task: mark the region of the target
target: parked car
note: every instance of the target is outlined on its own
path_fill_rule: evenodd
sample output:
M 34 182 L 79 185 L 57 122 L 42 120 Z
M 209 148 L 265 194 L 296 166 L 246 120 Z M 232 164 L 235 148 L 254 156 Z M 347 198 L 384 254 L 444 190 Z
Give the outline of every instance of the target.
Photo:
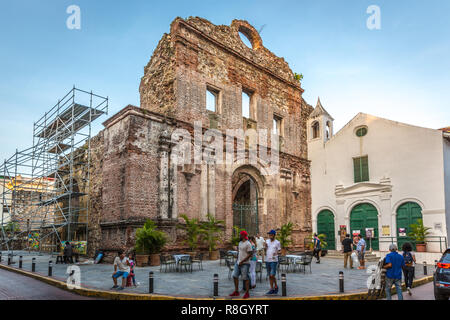
M 434 275 L 434 282 L 433 280 L 434 288 L 434 295 L 436 300 L 448 300 L 450 296 L 450 248 L 448 248 L 443 255 L 437 264 L 436 269 Z

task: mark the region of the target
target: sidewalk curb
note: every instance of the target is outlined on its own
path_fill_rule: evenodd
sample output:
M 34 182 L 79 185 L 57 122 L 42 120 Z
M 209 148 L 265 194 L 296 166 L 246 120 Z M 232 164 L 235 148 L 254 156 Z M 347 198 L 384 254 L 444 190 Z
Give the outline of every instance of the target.
M 227 300 L 225 301 L 242 300 L 240 299 L 233 299 L 221 297 L 217 298 L 213 298 L 207 297 L 203 298 L 187 297 L 179 297 L 166 295 L 150 294 L 126 293 L 112 292 L 114 291 L 97 290 L 85 288 L 79 288 L 69 289 L 66 283 L 40 274 L 4 265 L 0 263 L 0 269 L 13 272 L 30 277 L 61 289 L 87 297 L 94 297 L 109 300 L 189 300 L 193 301 L 210 300 Z M 316 296 L 290 297 L 265 297 L 251 298 L 246 300 L 285 300 L 289 301 L 304 300 L 364 300 L 368 297 L 368 292 L 359 292 L 357 293 L 324 295 Z M 433 276 L 429 276 L 419 279 L 413 281 L 413 288 L 433 281 Z M 394 295 L 395 289 L 394 288 L 393 293 Z

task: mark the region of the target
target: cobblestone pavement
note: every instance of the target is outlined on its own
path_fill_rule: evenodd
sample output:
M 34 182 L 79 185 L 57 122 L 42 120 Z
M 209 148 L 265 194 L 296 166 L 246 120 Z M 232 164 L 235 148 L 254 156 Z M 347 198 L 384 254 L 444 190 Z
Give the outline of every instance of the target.
M 196 264 L 192 273 L 168 272 L 160 272 L 160 267 L 150 267 L 136 268 L 136 279 L 139 284 L 137 288 L 133 287 L 127 288 L 121 292 L 138 293 L 148 293 L 148 276 L 150 271 L 154 271 L 154 293 L 178 296 L 197 297 L 211 297 L 213 293 L 213 276 L 216 272 L 219 276 L 219 296 L 228 296 L 234 289 L 233 281 L 228 279 L 228 270 L 223 262 L 221 267 L 218 261 L 203 261 L 203 271 L 199 271 Z M 368 276 L 366 270 L 350 269 L 343 269 L 343 260 L 325 257 L 321 259 L 321 263 L 317 264 L 313 261 L 311 274 L 308 267 L 306 273 L 287 273 L 287 296 L 305 296 L 331 294 L 338 293 L 339 289 L 338 271 L 344 271 L 345 287 L 345 293 L 360 292 L 367 290 L 366 284 Z M 81 283 L 82 287 L 109 290 L 113 284 L 111 277 L 113 270 L 112 264 L 79 264 L 81 275 Z M 56 256 L 44 255 L 15 251 L 14 256 L 14 267 L 18 267 L 19 255 L 23 255 L 23 269 L 30 270 L 32 257 L 36 257 L 36 272 L 46 276 L 48 272 L 48 261 L 53 260 L 53 277 L 66 282 L 67 275 L 66 273 L 68 265 L 60 264 L 55 264 Z M 251 291 L 251 296 L 256 297 L 265 295 L 269 288 L 269 282 L 266 278 L 265 270 L 263 268 L 262 281 L 257 280 L 256 288 Z M 423 269 L 419 264 L 416 268 L 416 278 L 421 278 L 423 274 Z M 2 264 L 6 264 L 7 253 L 3 252 Z M 282 281 L 278 280 L 280 289 Z M 374 263 L 365 263 L 369 265 Z

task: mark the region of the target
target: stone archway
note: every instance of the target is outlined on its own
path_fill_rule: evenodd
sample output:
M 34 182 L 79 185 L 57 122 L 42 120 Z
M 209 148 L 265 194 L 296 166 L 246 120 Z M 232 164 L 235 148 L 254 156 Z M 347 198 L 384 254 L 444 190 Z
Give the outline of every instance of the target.
M 246 230 L 251 235 L 255 235 L 259 233 L 262 223 L 261 218 L 261 214 L 263 211 L 263 179 L 256 168 L 246 165 L 235 170 L 232 176 L 232 192 L 233 214 L 233 225 Z

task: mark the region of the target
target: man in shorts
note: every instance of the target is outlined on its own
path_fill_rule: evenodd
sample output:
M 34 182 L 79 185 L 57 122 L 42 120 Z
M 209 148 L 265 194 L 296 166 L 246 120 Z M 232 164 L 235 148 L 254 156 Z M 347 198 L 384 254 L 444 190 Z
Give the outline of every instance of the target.
M 248 233 L 245 231 L 240 231 L 240 241 L 238 247 L 238 258 L 235 264 L 233 274 L 234 283 L 235 287 L 235 291 L 229 297 L 239 297 L 239 276 L 241 276 L 245 284 L 245 293 L 243 299 L 249 298 L 249 279 L 250 259 L 253 255 L 253 249 L 251 244 L 248 238 Z
M 112 276 L 114 284 L 115 285 L 111 288 L 114 289 L 123 290 L 126 284 L 126 280 L 130 272 L 130 264 L 128 258 L 126 258 L 125 254 L 123 251 L 119 251 L 118 256 L 115 258 L 114 263 L 114 272 Z M 122 284 L 120 288 L 117 283 L 117 278 L 120 278 L 118 277 L 122 277 Z
M 276 276 L 278 264 L 278 254 L 281 249 L 281 245 L 279 241 L 275 239 L 276 234 L 276 230 L 272 230 L 268 232 L 269 238 L 265 243 L 266 257 L 265 259 L 267 271 L 269 275 L 270 285 L 270 290 L 265 294 L 270 295 L 278 294 L 278 288 L 276 280 Z
M 360 269 L 365 269 L 365 262 L 364 257 L 366 249 L 366 243 L 361 234 L 358 234 L 358 241 L 356 251 L 357 249 L 358 259 L 361 265 L 357 268 Z

